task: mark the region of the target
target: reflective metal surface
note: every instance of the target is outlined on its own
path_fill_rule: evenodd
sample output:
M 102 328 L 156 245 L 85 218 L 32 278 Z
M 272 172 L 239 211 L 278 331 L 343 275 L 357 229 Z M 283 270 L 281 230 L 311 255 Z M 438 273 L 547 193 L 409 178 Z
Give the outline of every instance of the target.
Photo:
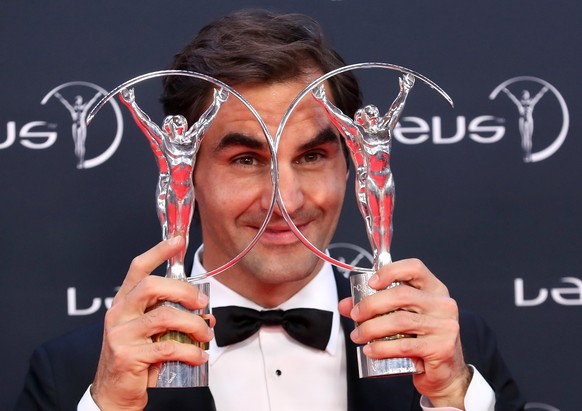
M 194 366 L 189 364 L 177 361 L 169 361 L 162 364 L 158 376 L 157 387 L 164 388 L 176 388 L 199 387 L 208 386 L 209 382 L 208 377 L 208 362 L 198 366 Z M 195 345 L 204 350 L 208 350 L 209 344 L 196 341 L 191 339 L 188 335 L 175 331 L 170 331 L 156 337 L 154 341 L 172 340 Z M 195 285 L 200 291 L 210 297 L 210 283 L 200 283 Z M 208 306 L 201 310 L 188 310 L 194 314 L 198 314 L 204 317 L 210 314 L 210 310 Z M 165 301 L 164 305 L 168 305 L 180 310 L 188 311 L 182 306 L 178 304 Z
M 170 115 L 165 118 L 161 128 L 138 106 L 133 88 L 123 88 L 120 92 L 120 99 L 131 112 L 134 119 L 139 127 L 148 139 L 155 156 L 159 170 L 159 175 L 156 193 L 156 201 L 158 216 L 162 229 L 162 235 L 164 240 L 179 236 L 186 239 L 183 249 L 176 257 L 172 257 L 169 261 L 166 277 L 182 280 L 186 280 L 186 274 L 184 270 L 184 259 L 188 243 L 190 225 L 194 211 L 195 198 L 192 174 L 194 169 L 197 153 L 204 134 L 218 113 L 221 106 L 228 98 L 228 92 L 222 88 L 214 89 L 213 101 L 207 109 L 195 123 L 189 129 L 186 118 L 181 115 Z

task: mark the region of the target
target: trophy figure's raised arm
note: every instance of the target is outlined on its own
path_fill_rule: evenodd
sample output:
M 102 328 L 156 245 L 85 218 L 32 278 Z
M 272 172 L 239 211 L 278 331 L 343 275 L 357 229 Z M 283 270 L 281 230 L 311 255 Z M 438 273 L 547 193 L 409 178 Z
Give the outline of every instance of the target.
M 155 156 L 159 171 L 158 183 L 156 189 L 156 207 L 158 216 L 162 230 L 162 235 L 163 239 L 168 239 L 166 209 L 166 198 L 170 175 L 166 158 L 162 150 L 162 143 L 163 135 L 162 131 L 138 105 L 135 101 L 135 93 L 133 88 L 120 90 L 120 100 L 130 111 L 137 125 L 148 139 L 152 150 Z

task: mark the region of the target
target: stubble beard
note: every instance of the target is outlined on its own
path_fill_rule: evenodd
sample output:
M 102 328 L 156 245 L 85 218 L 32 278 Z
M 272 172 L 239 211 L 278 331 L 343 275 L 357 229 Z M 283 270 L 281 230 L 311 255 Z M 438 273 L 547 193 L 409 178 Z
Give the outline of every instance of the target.
M 253 249 L 239 262 L 240 268 L 250 277 L 256 281 L 267 285 L 274 286 L 294 282 L 301 282 L 304 280 L 312 278 L 320 269 L 322 262 L 317 256 L 307 249 L 305 245 L 299 243 L 291 246 L 279 246 L 266 248 L 258 247 Z

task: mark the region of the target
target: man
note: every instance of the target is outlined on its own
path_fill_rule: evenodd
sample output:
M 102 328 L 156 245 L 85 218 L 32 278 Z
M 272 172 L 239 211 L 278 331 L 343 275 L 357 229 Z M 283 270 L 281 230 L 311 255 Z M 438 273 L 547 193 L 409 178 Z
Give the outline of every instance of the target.
M 381 268 L 370 281 L 370 286 L 381 291 L 353 307 L 346 282 L 298 241 L 284 221 L 279 210 L 275 210 L 267 229 L 252 251 L 234 267 L 212 279 L 212 310 L 218 315 L 221 306 L 236 305 L 257 309 L 313 307 L 333 313 L 327 344 L 316 349 L 295 341 L 278 325 L 263 326 L 247 339 L 224 347 L 218 333 L 230 327 L 218 318 L 210 320 L 210 328 L 201 318 L 167 307 L 152 308 L 161 300 L 171 300 L 193 310 L 206 306 L 209 300 L 188 284 L 148 275 L 158 266 L 179 252 L 184 240 L 179 237 L 160 243 L 134 260 L 105 320 L 103 331 L 98 327 L 43 346 L 35 354 L 20 404 L 21 409 L 67 409 L 84 394 L 80 409 L 123 410 L 157 409 L 170 410 L 419 410 L 423 407 L 450 407 L 441 409 L 493 410 L 522 410 L 523 402 L 497 351 L 495 342 L 482 322 L 467 314 L 460 314 L 446 287 L 418 260 L 399 261 Z M 324 44 L 318 24 L 303 15 L 277 15 L 258 10 L 229 15 L 202 29 L 198 36 L 177 56 L 172 68 L 199 71 L 225 81 L 248 99 L 273 133 L 293 98 L 311 81 L 345 62 Z M 241 103 L 233 97 L 223 104 L 199 149 L 194 178 L 204 245 L 196 254 L 193 273 L 214 269 L 232 259 L 249 243 L 263 222 L 271 200 L 270 153 L 258 123 Z M 348 173 L 345 146 L 323 108 L 311 97 L 301 103 L 289 121 L 278 148 L 281 196 L 296 225 L 312 243 L 324 250 L 330 242 L 338 222 Z M 421 373 L 409 378 L 358 380 L 353 346 L 400 333 L 415 334 L 419 337 L 366 344 L 365 354 L 375 358 L 412 357 Z M 210 102 L 212 86 L 191 79 L 174 77 L 166 79 L 163 99 L 166 113 L 183 114 L 191 123 Z M 210 389 L 154 389 L 160 362 L 178 360 L 196 365 L 210 360 Z M 325 83 L 330 101 L 348 115 L 353 115 L 361 103 L 355 78 L 346 73 Z M 210 356 L 194 346 L 167 341 L 154 343 L 151 336 L 169 330 L 178 330 L 199 341 L 211 341 Z M 96 336 L 104 333 L 100 356 Z M 384 290 L 396 280 L 407 284 Z M 218 343 L 212 338 L 215 325 Z M 378 315 L 401 309 L 389 315 Z

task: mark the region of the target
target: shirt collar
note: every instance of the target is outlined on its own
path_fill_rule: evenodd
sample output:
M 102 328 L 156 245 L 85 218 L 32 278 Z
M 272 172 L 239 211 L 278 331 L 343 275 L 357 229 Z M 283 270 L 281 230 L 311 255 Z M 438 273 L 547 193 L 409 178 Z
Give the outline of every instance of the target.
M 319 272 L 311 281 L 292 297 L 275 308 L 286 310 L 294 308 L 314 308 L 333 312 L 332 327 L 329 341 L 325 351 L 332 355 L 336 353 L 340 331 L 340 323 L 338 307 L 339 299 L 333 269 L 330 263 L 325 262 Z M 210 282 L 210 308 L 224 306 L 233 305 L 260 310 L 265 308 L 242 296 L 212 277 L 199 282 Z M 203 245 L 198 248 L 195 254 L 191 277 L 206 272 L 200 261 L 200 256 L 203 249 Z M 213 339 L 210 344 L 210 358 L 216 360 L 227 347 L 218 347 Z

